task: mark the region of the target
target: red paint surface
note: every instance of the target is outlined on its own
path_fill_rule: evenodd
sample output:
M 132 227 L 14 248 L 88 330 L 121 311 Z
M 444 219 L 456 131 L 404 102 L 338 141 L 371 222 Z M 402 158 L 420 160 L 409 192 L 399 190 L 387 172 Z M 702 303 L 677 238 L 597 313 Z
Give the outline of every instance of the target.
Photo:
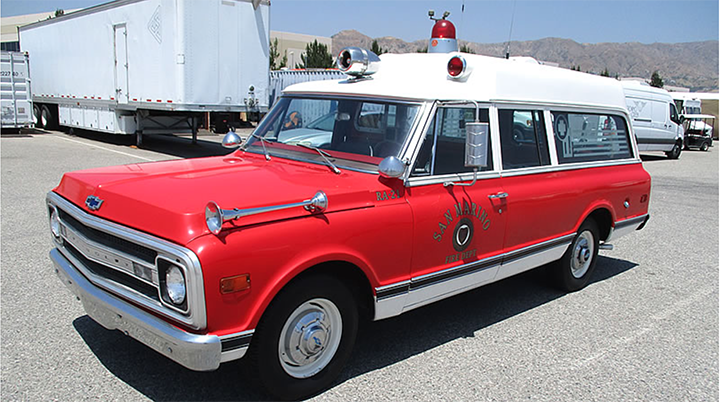
M 650 178 L 640 164 L 605 167 L 480 180 L 472 187 L 444 187 L 440 184 L 405 189 L 401 181 L 343 169 L 337 176 L 326 166 L 275 158 L 267 162 L 264 156 L 240 151 L 228 156 L 118 166 L 67 173 L 55 191 L 81 208 L 89 194 L 105 200 L 100 210 L 90 213 L 185 246 L 197 253 L 202 266 L 208 321 L 207 332 L 222 335 L 255 328 L 263 312 L 278 291 L 299 273 L 320 263 L 338 261 L 351 263 L 363 271 L 372 288 L 386 285 L 516 249 L 574 232 L 588 215 L 598 208 L 607 208 L 617 221 L 647 213 L 648 203 L 639 200 L 650 192 Z M 312 214 L 300 207 L 245 217 L 226 225 L 218 237 L 210 234 L 205 225 L 204 208 L 208 201 L 216 201 L 223 209 L 260 207 L 300 202 L 311 198 L 319 189 L 327 194 L 329 206 L 323 214 Z M 475 231 L 469 249 L 478 251 L 464 260 L 448 262 L 447 256 L 456 253 L 449 238 L 458 220 L 453 206 L 464 201 L 487 212 L 488 228 L 483 228 L 484 220 L 472 218 Z M 249 273 L 251 282 L 250 290 L 223 295 L 220 291 L 220 279 Z M 448 225 L 442 240 L 436 239 L 441 221 Z M 489 200 L 487 195 L 508 192 L 508 198 Z M 448 210 L 453 216 L 449 225 L 444 215 Z M 626 199 L 631 200 L 629 210 L 621 206 Z

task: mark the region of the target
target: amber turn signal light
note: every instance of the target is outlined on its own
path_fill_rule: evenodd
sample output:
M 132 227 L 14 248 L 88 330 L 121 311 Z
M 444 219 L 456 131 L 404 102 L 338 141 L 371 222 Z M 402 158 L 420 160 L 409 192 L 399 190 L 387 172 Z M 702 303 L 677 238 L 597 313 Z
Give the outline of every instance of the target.
M 250 278 L 249 274 L 244 274 L 220 279 L 220 290 L 221 294 L 227 294 L 242 291 L 250 288 Z

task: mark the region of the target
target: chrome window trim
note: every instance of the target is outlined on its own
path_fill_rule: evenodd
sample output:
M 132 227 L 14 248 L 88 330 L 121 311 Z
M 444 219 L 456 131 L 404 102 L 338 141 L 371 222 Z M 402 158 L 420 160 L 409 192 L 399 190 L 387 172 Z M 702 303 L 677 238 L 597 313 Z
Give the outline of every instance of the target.
M 418 307 L 488 284 L 542 265 L 560 258 L 572 241 L 576 234 L 570 233 L 552 239 L 469 263 L 414 277 L 410 279 L 375 288 L 375 314 L 374 321 L 398 315 Z M 493 268 L 499 268 L 491 280 L 470 283 L 464 282 L 458 284 L 450 283 L 454 280 L 468 277 Z M 434 287 L 441 290 L 434 295 L 414 302 L 410 296 L 421 290 Z M 504 266 L 513 269 L 507 274 L 501 271 Z
M 473 180 L 473 172 L 466 172 L 464 173 L 448 174 L 444 175 L 428 176 L 420 176 L 412 177 L 407 180 L 405 186 L 409 188 L 428 185 L 441 184 L 450 181 L 469 181 Z M 477 181 L 495 178 L 500 178 L 501 176 L 500 172 L 496 171 L 489 171 L 487 172 L 479 172 L 477 175 Z
M 176 311 L 170 310 L 162 303 L 148 298 L 136 291 L 93 274 L 78 261 L 70 255 L 68 250 L 56 242 L 54 242 L 67 258 L 72 260 L 75 266 L 95 285 L 106 289 L 166 317 L 195 329 L 204 329 L 207 324 L 203 276 L 201 266 L 198 258 L 191 250 L 161 239 L 115 223 L 91 215 L 52 191 L 47 194 L 46 202 L 63 210 L 84 225 L 156 251 L 158 256 L 163 256 L 172 260 L 179 260 L 186 270 L 187 275 L 186 280 L 188 304 L 188 314 L 181 314 Z
M 633 159 L 620 159 L 618 160 L 614 160 L 610 163 L 606 162 L 581 162 L 569 164 L 565 164 L 553 166 L 553 165 L 505 170 L 501 172 L 501 177 L 510 177 L 546 173 L 558 172 L 572 170 L 580 170 L 585 169 L 618 166 L 637 164 L 641 164 L 640 161 Z
M 545 124 L 546 140 L 548 144 L 550 155 L 551 166 L 559 166 L 559 160 L 557 154 L 557 145 L 555 141 L 554 134 L 554 129 L 553 125 L 552 114 L 549 108 L 545 108 L 543 111 Z

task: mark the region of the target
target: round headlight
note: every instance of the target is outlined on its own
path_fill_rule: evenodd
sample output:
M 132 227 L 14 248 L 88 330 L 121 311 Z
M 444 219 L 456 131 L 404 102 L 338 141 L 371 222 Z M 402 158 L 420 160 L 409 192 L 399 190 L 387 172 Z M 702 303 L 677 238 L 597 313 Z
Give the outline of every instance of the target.
M 208 228 L 212 233 L 216 235 L 220 233 L 222 226 L 223 220 L 220 208 L 215 202 L 211 201 L 206 205 L 205 216 L 206 220 L 206 224 Z
M 50 221 L 50 225 L 51 231 L 54 237 L 58 239 L 61 237 L 61 224 L 59 219 L 59 215 L 57 209 L 53 207 L 52 209 L 51 207 Z
M 182 270 L 176 266 L 171 266 L 166 272 L 166 283 L 167 295 L 174 304 L 179 305 L 184 302 L 186 295 L 186 288 L 185 279 Z

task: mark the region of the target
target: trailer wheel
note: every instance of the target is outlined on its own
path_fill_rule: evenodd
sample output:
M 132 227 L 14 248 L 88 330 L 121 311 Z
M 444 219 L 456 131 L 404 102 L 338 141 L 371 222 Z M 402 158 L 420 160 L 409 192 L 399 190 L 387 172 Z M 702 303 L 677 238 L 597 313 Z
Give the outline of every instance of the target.
M 47 105 L 43 105 L 41 108 L 41 118 L 42 124 L 44 128 L 53 130 L 57 128 L 55 117 Z
M 706 141 L 704 141 L 701 146 L 700 149 L 700 150 L 705 152 L 709 150 L 709 143 Z
M 34 124 L 36 128 L 43 128 L 42 122 L 41 109 L 39 105 L 35 104 L 33 106 L 33 116 Z

